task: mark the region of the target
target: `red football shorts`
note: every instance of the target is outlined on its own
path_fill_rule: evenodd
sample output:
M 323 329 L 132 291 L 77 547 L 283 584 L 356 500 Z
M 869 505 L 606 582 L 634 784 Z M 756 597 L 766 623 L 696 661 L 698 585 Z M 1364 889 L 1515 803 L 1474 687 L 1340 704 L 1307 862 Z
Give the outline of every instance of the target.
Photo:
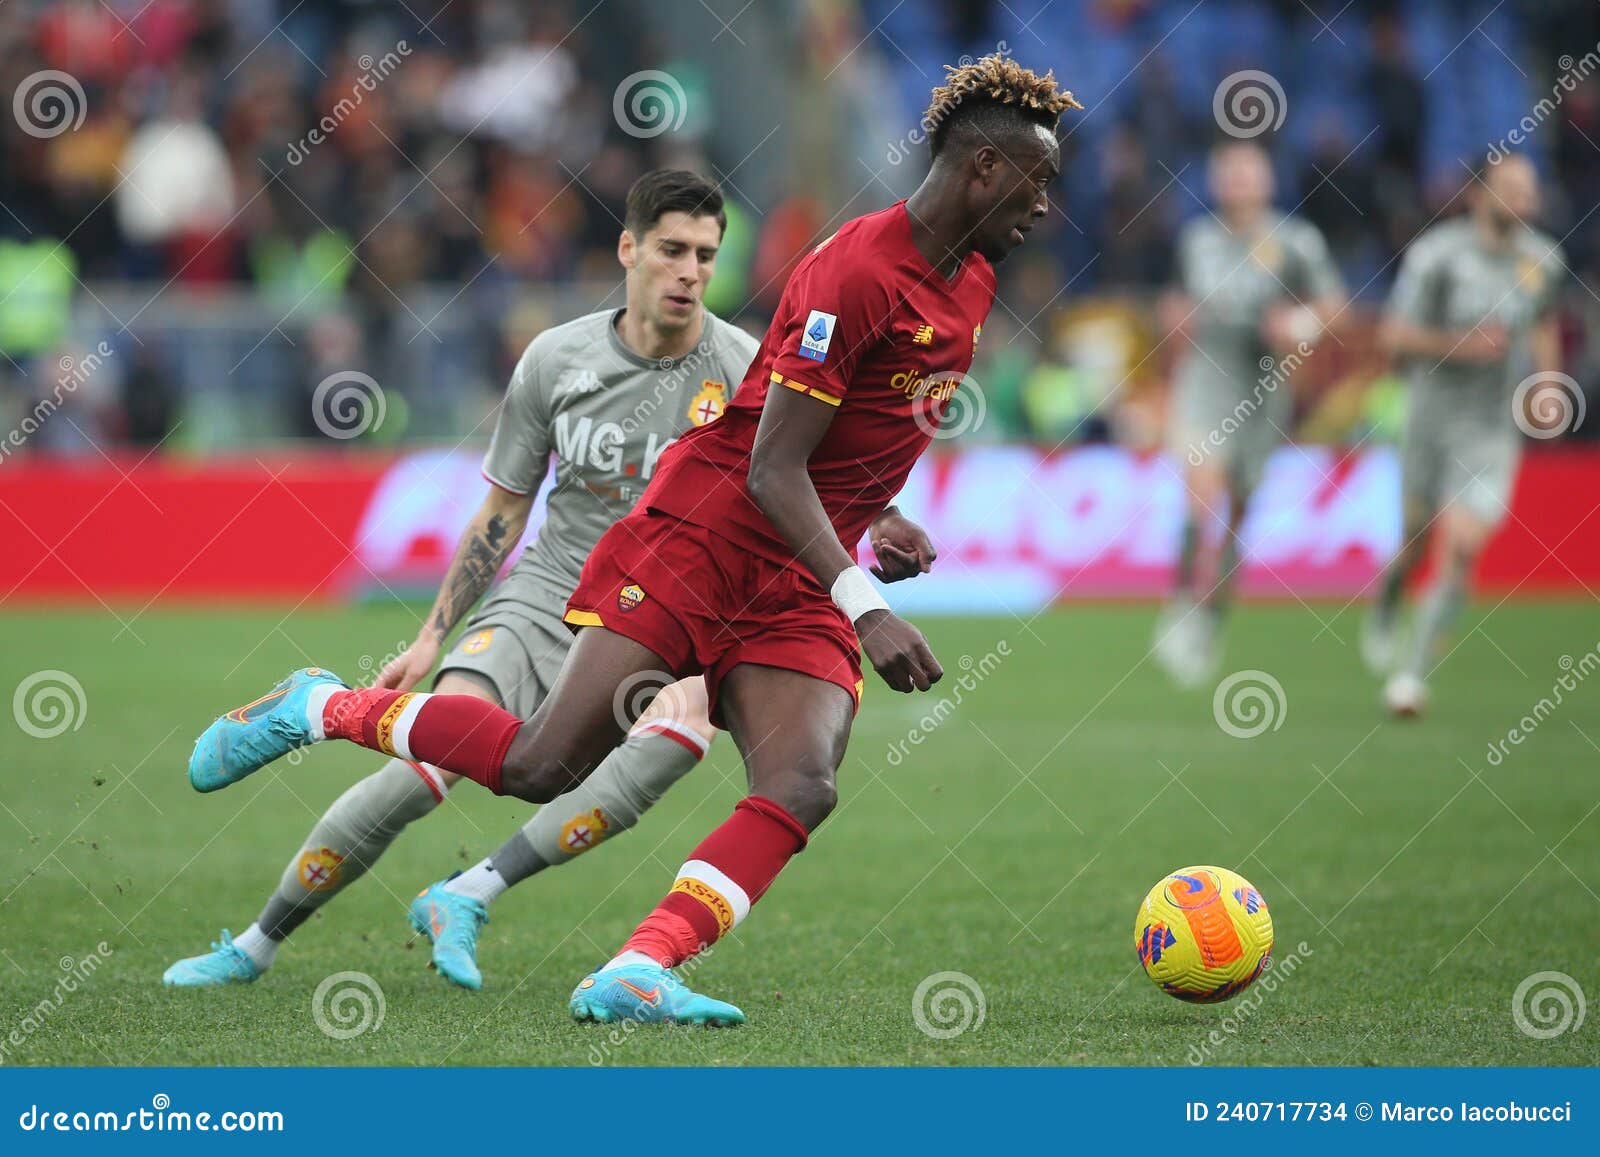
M 752 663 L 795 671 L 841 686 L 858 705 L 863 686 L 858 640 L 852 625 L 811 575 L 799 564 L 784 566 L 739 547 L 706 528 L 639 507 L 605 532 L 586 562 L 564 618 L 572 627 L 603 626 L 656 652 L 677 678 L 705 674 L 712 722 L 723 727 L 718 704 L 720 682 L 737 664 Z

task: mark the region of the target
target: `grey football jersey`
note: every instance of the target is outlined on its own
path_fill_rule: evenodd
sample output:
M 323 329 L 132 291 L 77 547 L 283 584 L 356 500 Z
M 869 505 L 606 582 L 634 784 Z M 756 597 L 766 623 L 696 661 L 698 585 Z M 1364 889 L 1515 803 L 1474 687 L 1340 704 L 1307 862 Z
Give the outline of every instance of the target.
M 1505 326 L 1510 338 L 1506 356 L 1495 363 L 1471 364 L 1429 357 L 1410 359 L 1412 423 L 1435 420 L 1456 428 L 1465 424 L 1510 430 L 1510 397 L 1517 377 L 1529 363 L 1528 339 L 1535 326 L 1550 314 L 1556 303 L 1566 259 L 1553 238 L 1530 228 L 1519 229 L 1504 250 L 1488 249 L 1471 219 L 1460 218 L 1434 226 L 1417 237 L 1406 252 L 1388 304 L 1390 315 L 1415 324 L 1448 330 L 1464 330 L 1491 320 Z
M 1189 330 L 1195 348 L 1186 354 L 1180 372 L 1194 379 L 1224 378 L 1234 388 L 1246 393 L 1262 374 L 1261 359 L 1269 353 L 1259 334 L 1265 310 L 1276 303 L 1310 303 L 1317 298 L 1342 291 L 1342 280 L 1321 233 L 1312 224 L 1292 216 L 1270 214 L 1259 236 L 1236 235 L 1208 213 L 1191 221 L 1181 232 L 1177 246 L 1177 274 L 1181 290 L 1195 302 Z
M 706 311 L 701 341 L 682 359 L 645 359 L 625 347 L 614 328 L 621 311 L 607 309 L 543 332 L 530 343 L 514 370 L 483 467 L 487 479 L 519 495 L 534 492 L 545 476 L 550 453 L 556 456 L 555 479 L 547 499 L 546 520 L 518 566 L 568 593 L 577 583 L 583 563 L 603 533 L 634 506 L 651 477 L 661 452 L 684 431 L 718 417 L 754 358 L 759 342 L 738 328 Z

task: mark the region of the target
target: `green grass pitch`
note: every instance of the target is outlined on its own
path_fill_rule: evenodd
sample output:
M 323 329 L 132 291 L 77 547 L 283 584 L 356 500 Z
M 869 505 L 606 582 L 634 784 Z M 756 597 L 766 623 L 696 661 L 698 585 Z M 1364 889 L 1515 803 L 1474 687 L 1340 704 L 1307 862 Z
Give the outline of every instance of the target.
M 1525 1035 L 1512 1019 L 1512 994 L 1531 973 L 1561 971 L 1600 999 L 1600 710 L 1600 680 L 1581 684 L 1496 765 L 1486 755 L 1600 638 L 1592 605 L 1555 602 L 1476 606 L 1433 684 L 1434 710 L 1414 724 L 1387 720 L 1356 654 L 1359 607 L 1246 605 L 1232 622 L 1223 671 L 1263 670 L 1284 688 L 1278 725 L 1251 739 L 1227 735 L 1213 717 L 1212 693 L 1175 691 L 1145 657 L 1154 608 L 1098 605 L 1056 610 L 1033 619 L 930 619 L 923 623 L 950 676 L 930 697 L 898 697 L 873 679 L 840 777 L 842 806 L 741 929 L 694 972 L 696 986 L 742 1005 L 752 1022 L 741 1030 L 611 1030 L 569 1023 L 564 1004 L 574 982 L 609 954 L 666 887 L 677 864 L 742 794 L 742 773 L 727 739 L 635 832 L 522 886 L 497 903 L 481 944 L 487 987 L 475 995 L 447 987 L 405 925 L 404 903 L 425 884 L 491 851 L 529 810 L 463 783 L 446 806 L 408 831 L 380 865 L 299 932 L 261 983 L 217 991 L 166 991 L 159 981 L 165 965 L 249 924 L 315 816 L 376 758 L 341 744 L 208 797 L 192 792 L 182 771 L 194 734 L 218 712 L 252 698 L 288 669 L 315 661 L 356 679 L 415 630 L 419 607 L 117 610 L 32 611 L 4 616 L 0 693 L 46 667 L 70 673 L 84 688 L 82 725 L 53 738 L 31 738 L 8 717 L 0 729 L 0 1040 L 8 1064 L 1185 1064 L 1588 1064 L 1600 1056 L 1600 1013 L 1552 1040 Z M 1191 1008 L 1158 993 L 1140 973 L 1132 946 L 1135 906 L 1160 875 L 1193 862 L 1234 866 L 1261 890 L 1274 912 L 1278 957 L 1299 956 L 1293 973 L 1228 1005 Z M 320 1032 L 311 1005 L 319 981 L 344 969 L 370 974 L 384 994 L 382 1026 L 345 1041 Z M 924 1034 L 913 1019 L 913 995 L 927 976 L 963 972 L 982 992 L 983 1020 L 948 1040 Z M 83 960 L 102 942 L 112 951 L 103 966 L 51 1009 L 63 958 Z

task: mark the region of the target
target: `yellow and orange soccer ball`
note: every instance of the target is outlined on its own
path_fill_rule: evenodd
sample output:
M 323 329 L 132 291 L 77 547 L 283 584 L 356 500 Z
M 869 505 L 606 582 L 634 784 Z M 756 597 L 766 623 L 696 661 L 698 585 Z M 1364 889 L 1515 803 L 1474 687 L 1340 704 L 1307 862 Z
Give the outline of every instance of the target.
M 1147 975 L 1160 989 L 1181 1000 L 1203 1003 L 1226 1001 L 1250 986 L 1267 967 L 1273 943 L 1272 917 L 1262 895 L 1238 873 L 1214 866 L 1194 866 L 1170 874 L 1150 889 L 1138 911 L 1134 927 L 1135 950 Z

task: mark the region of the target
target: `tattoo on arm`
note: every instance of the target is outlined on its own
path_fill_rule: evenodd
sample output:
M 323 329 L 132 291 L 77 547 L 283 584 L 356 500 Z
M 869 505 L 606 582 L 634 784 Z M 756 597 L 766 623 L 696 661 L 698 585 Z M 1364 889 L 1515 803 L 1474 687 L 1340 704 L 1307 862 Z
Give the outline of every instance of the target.
M 517 541 L 504 514 L 493 514 L 480 532 L 468 534 L 459 548 L 441 589 L 431 626 L 442 639 L 475 604 L 491 584 Z

